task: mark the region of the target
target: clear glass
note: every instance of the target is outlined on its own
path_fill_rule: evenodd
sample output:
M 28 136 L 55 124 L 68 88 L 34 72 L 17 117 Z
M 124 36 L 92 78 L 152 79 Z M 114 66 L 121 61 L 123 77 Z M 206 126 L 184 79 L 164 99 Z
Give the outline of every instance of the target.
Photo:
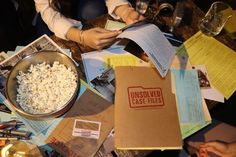
M 30 153 L 29 155 L 30 150 L 28 146 L 25 142 L 21 141 L 14 141 L 2 148 L 1 152 L 1 156 L 4 157 L 31 157 Z
M 199 24 L 199 28 L 201 32 L 209 36 L 215 36 L 219 34 L 223 28 L 225 24 L 232 15 L 232 9 L 227 3 L 221 2 L 214 2 L 209 9 L 204 18 L 200 20 Z
M 136 11 L 141 14 L 144 14 L 145 13 L 147 9 L 149 4 L 149 0 L 136 0 Z

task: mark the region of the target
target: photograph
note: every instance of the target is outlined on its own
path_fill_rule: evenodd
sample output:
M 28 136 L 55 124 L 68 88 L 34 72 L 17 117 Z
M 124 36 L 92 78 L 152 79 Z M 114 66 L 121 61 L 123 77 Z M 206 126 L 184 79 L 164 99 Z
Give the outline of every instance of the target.
M 113 102 L 114 102 L 115 85 L 115 81 L 114 70 L 111 68 L 110 68 L 106 70 L 99 76 L 98 76 L 91 81 L 91 83 L 94 87 L 94 89 L 95 89 L 105 97 L 108 101 Z
M 193 66 L 192 68 L 197 70 L 198 77 L 200 88 L 204 89 L 209 88 L 211 88 L 211 86 L 208 76 L 206 68 L 204 65 L 199 65 L 197 66 Z

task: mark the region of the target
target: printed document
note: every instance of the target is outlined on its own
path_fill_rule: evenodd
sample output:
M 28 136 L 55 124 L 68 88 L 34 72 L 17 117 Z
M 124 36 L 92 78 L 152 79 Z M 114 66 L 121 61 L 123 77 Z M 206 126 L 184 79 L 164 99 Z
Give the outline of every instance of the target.
M 172 72 L 174 76 L 176 89 L 176 94 L 180 121 L 180 123 L 186 123 L 184 124 L 193 123 L 204 123 L 204 116 L 202 104 L 201 93 L 198 81 L 198 78 L 196 70 L 186 70 L 182 69 L 178 70 L 176 69 L 172 69 Z
M 209 78 L 213 86 L 227 99 L 233 94 L 236 89 L 236 56 L 236 52 L 231 49 L 223 44 L 212 37 L 209 37 L 205 35 L 200 32 L 198 32 L 184 43 L 178 50 L 178 53 L 180 53 L 188 55 L 191 63 L 193 65 L 199 65 L 203 64 L 205 65 L 208 72 Z
M 143 25 L 129 28 L 119 35 L 118 38 L 127 38 L 135 42 L 144 50 L 159 72 L 162 77 L 165 77 L 167 73 L 173 58 L 176 52 L 174 48 L 165 37 L 158 27 L 153 24 L 145 24 Z

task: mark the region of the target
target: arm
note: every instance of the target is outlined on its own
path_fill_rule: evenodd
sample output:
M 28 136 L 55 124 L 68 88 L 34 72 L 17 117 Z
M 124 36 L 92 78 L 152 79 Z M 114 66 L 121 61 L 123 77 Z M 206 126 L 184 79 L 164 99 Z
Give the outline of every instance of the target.
M 71 40 L 76 41 L 78 42 L 96 49 L 101 49 L 112 44 L 115 40 L 117 35 L 121 33 L 121 31 L 110 31 L 100 28 L 96 28 L 84 31 L 79 30 L 74 28 L 69 29 L 69 30 L 67 34 L 67 38 Z M 120 18 L 125 22 L 128 24 L 130 24 L 143 19 L 144 17 L 138 14 L 131 6 L 126 0 L 106 0 L 106 2 L 110 15 L 117 19 Z
M 34 0 L 36 9 L 41 14 L 42 18 L 47 25 L 51 31 L 55 33 L 55 35 L 61 38 L 66 39 L 66 35 L 68 31 L 70 28 L 75 26 L 80 28 L 81 30 L 82 26 L 81 22 L 71 19 L 65 17 L 55 10 L 49 6 L 49 1 L 47 0 Z
M 95 28 L 84 31 L 81 30 L 82 26 L 81 22 L 68 18 L 65 17 L 60 13 L 49 6 L 49 1 L 47 0 L 34 0 L 35 2 L 36 10 L 41 13 L 42 18 L 47 25 L 51 31 L 55 33 L 55 35 L 63 39 L 71 40 L 90 47 L 96 49 L 101 49 L 106 46 L 108 46 L 113 43 L 116 37 L 120 32 L 118 31 L 110 31 L 100 28 Z
M 55 33 L 55 35 L 61 38 L 66 39 L 80 43 L 95 49 L 101 49 L 112 44 L 115 40 L 117 35 L 121 33 L 120 31 L 111 31 L 100 28 L 95 28 L 83 31 L 81 30 L 82 26 L 82 24 L 78 21 L 68 18 L 65 17 L 57 11 L 56 11 L 52 8 L 49 5 L 49 1 L 47 0 L 34 0 L 35 2 L 36 10 L 41 13 L 42 18 L 44 21 L 48 26 L 51 31 Z M 138 20 L 133 18 L 131 13 L 136 13 L 131 7 L 127 1 L 125 0 L 107 0 L 106 2 L 109 8 L 108 9 L 117 19 L 119 15 L 126 23 L 134 22 L 132 21 L 136 20 Z

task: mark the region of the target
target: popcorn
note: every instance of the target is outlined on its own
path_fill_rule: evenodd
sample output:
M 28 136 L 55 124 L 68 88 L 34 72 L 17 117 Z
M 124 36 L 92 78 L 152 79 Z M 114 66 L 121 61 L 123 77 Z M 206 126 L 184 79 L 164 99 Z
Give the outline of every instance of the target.
M 17 89 L 17 98 L 16 100 L 22 108 L 25 111 L 29 113 L 36 114 L 49 113 L 57 110 L 63 107 L 67 103 L 74 93 L 77 85 L 76 74 L 69 68 L 62 64 L 59 64 L 59 62 L 55 61 L 52 67 L 44 62 L 40 64 L 34 65 L 32 63 L 27 73 L 20 71 L 16 78 L 19 85 Z

